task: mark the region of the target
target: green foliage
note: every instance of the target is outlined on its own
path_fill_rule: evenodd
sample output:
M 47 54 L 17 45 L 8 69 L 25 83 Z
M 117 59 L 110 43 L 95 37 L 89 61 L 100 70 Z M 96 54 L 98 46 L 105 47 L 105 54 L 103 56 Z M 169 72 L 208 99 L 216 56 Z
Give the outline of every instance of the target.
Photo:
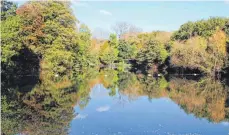
M 99 57 L 101 62 L 105 64 L 113 66 L 113 64 L 118 58 L 118 48 L 117 50 L 118 43 L 117 36 L 115 34 L 111 34 L 108 42 L 107 40 L 101 47 L 100 52 L 100 57 Z
M 109 38 L 109 43 L 111 47 L 117 48 L 118 44 L 118 40 L 116 34 L 111 34 Z
M 80 70 L 85 67 L 98 65 L 98 57 L 94 57 L 92 53 L 88 53 L 90 49 L 91 43 L 91 39 L 90 41 L 91 34 L 89 29 L 86 25 L 82 24 L 79 29 L 79 32 L 77 33 L 76 23 L 78 23 L 77 19 L 73 15 L 68 2 L 47 1 L 41 2 L 29 2 L 23 5 L 16 10 L 15 16 L 8 16 L 1 24 L 1 30 L 3 39 L 2 44 L 3 57 L 2 62 L 9 63 L 11 58 L 15 55 L 17 55 L 18 51 L 23 47 L 31 49 L 41 60 L 41 69 L 48 69 L 54 73 L 63 73 L 70 69 Z M 6 13 L 12 10 L 3 8 Z M 7 6 L 10 8 L 14 8 L 14 6 Z
M 154 64 L 163 64 L 168 56 L 168 52 L 166 50 L 164 45 L 158 41 L 156 41 L 150 40 L 152 41 L 148 41 L 140 51 L 137 55 L 137 60 L 139 64 L 142 64 L 147 66 L 150 67 Z
M 135 58 L 136 52 L 136 46 L 132 45 L 126 41 L 125 40 L 121 40 L 120 42 L 119 40 L 118 51 L 119 51 L 118 56 L 120 60 L 126 60 Z
M 174 33 L 172 38 L 176 39 L 177 40 L 184 40 L 188 39 L 192 37 L 195 25 L 193 22 L 188 22 L 180 26 L 179 30 Z
M 162 76 L 162 77 L 155 79 L 157 78 L 146 76 L 142 77 L 144 78 L 140 78 L 140 81 L 143 85 L 144 83 L 144 91 L 152 93 L 151 92 L 157 91 L 155 92 L 158 94 L 159 94 L 160 91 L 164 90 L 168 87 L 168 83 L 166 79 Z M 161 95 L 156 95 L 155 95 L 157 97 Z
M 116 59 L 117 61 L 118 55 L 118 50 L 112 46 L 107 42 L 105 42 L 102 46 L 100 52 L 100 57 L 99 57 L 101 62 L 110 65 L 108 64 L 112 65 L 113 64 Z
M 222 30 L 225 25 L 227 21 L 227 19 L 226 18 L 214 17 L 207 20 L 202 20 L 195 22 L 188 22 L 182 25 L 181 25 L 180 29 L 173 34 L 172 39 L 177 40 L 186 40 L 194 36 L 200 36 L 206 38 L 207 38 L 213 35 L 216 31 L 217 30 Z
M 75 68 L 79 69 L 91 67 L 95 67 L 100 64 L 99 63 L 97 54 L 93 54 L 90 50 L 91 44 L 91 33 L 89 29 L 85 24 L 81 24 L 79 30 L 79 40 L 78 49 L 76 53 L 75 51 L 75 58 L 74 62 L 75 64 Z
M 3 65 L 12 65 L 14 64 L 11 59 L 12 57 L 19 54 L 19 51 L 22 47 L 22 43 L 20 42 L 21 40 L 19 36 L 20 26 L 20 19 L 17 15 L 16 17 L 16 6 L 14 3 L 5 1 L 1 1 L 1 41 L 1 61 Z
M 2 50 L 1 62 L 2 62 L 8 65 L 8 64 L 12 65 L 13 64 L 11 60 L 12 56 L 17 55 L 18 55 L 20 49 L 22 49 L 22 43 L 19 41 L 21 40 L 19 36 L 20 24 L 20 18 L 16 16 L 12 16 L 10 17 L 9 17 L 5 20 L 1 22 L 1 52 Z
M 9 17 L 14 16 L 16 15 L 16 11 L 17 7 L 15 3 L 8 1 L 2 0 L 1 3 L 1 21 L 5 20 Z
M 53 73 L 61 73 L 59 74 L 63 73 L 68 72 L 66 71 L 72 69 L 73 63 L 74 65 L 73 61 L 73 57 L 71 52 L 65 51 L 59 49 L 53 48 L 49 48 L 51 49 L 47 49 L 47 53 L 45 53 L 45 55 L 43 57 L 44 62 L 46 61 L 49 61 L 46 63 L 44 63 L 44 65 L 47 69 L 53 69 L 51 70 L 55 72 Z
M 229 36 L 229 19 L 223 29 L 228 36 Z
M 119 91 L 122 91 L 129 90 L 128 88 L 132 86 L 138 81 L 136 75 L 132 73 L 128 72 L 121 72 L 119 73 L 118 74 L 119 80 L 117 81 L 119 81 L 118 85 Z
M 69 126 L 70 120 L 73 119 L 73 110 L 72 106 L 76 100 L 76 89 L 72 81 L 70 76 L 63 76 L 59 79 L 54 79 L 48 76 L 47 72 L 40 73 L 40 83 L 34 83 L 32 79 L 27 77 L 26 75 L 20 78 L 22 76 L 16 76 L 15 78 L 13 74 L 8 75 L 14 79 L 9 82 L 8 80 L 4 80 L 3 83 L 8 85 L 2 85 L 2 91 L 1 100 L 3 104 L 1 110 L 2 124 L 5 125 L 1 128 L 2 133 L 11 135 L 20 133 L 25 132 L 32 134 L 40 134 L 44 135 L 57 134 L 67 134 L 67 130 Z M 21 82 L 25 81 L 26 83 Z
M 10 59 L 14 55 L 15 55 L 14 51 L 17 52 L 21 49 L 20 46 L 22 43 L 23 47 L 31 49 L 42 61 L 42 66 L 49 69 L 53 72 L 58 72 L 62 73 L 68 69 L 73 67 L 73 61 L 75 52 L 78 51 L 78 44 L 79 40 L 76 31 L 76 19 L 72 14 L 68 3 L 62 2 L 47 1 L 45 2 L 29 2 L 17 9 L 16 13 L 17 13 L 16 17 L 10 19 L 10 23 L 8 19 L 2 22 L 3 26 L 2 32 L 7 33 L 6 38 L 6 42 L 3 41 L 3 46 L 7 46 L 7 49 L 4 48 L 3 53 L 6 54 L 6 58 L 4 57 L 3 61 L 8 61 L 5 59 Z M 8 40 L 12 37 L 13 38 L 18 38 L 15 40 Z M 11 48 L 12 50 L 11 52 L 7 51 Z M 7 31 L 8 28 L 12 31 Z M 15 46 L 13 48 L 9 46 Z M 10 28 L 7 27 L 14 27 Z
M 117 65 L 117 70 L 121 72 L 123 72 L 131 68 L 132 65 L 127 63 L 123 61 L 121 61 L 115 65 Z
M 119 47 L 120 51 L 119 52 L 119 56 L 123 59 L 136 60 L 138 64 L 139 64 L 144 67 L 148 70 L 148 68 L 152 68 L 152 65 L 158 65 L 154 67 L 158 68 L 157 67 L 157 66 L 164 63 L 168 56 L 168 51 L 170 48 L 170 39 L 171 33 L 162 31 L 153 31 L 155 32 L 147 33 L 140 33 L 134 37 L 133 36 L 120 41 Z

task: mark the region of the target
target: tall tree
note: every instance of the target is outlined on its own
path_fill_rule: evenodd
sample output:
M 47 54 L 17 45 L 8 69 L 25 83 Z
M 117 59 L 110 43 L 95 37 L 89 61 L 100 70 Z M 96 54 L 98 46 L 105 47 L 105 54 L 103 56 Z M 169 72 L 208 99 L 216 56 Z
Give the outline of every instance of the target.
M 35 2 L 29 2 L 19 8 L 17 11 L 18 16 L 22 19 L 22 30 L 19 32 L 22 37 L 24 45 L 29 48 L 33 51 L 40 57 L 41 61 L 41 68 L 47 68 L 57 73 L 63 73 L 69 69 L 74 68 L 74 60 L 78 56 L 73 56 L 79 49 L 80 39 L 79 35 L 77 31 L 76 23 L 78 22 L 72 13 L 69 2 L 51 1 L 39 1 Z
M 21 50 L 22 46 L 21 37 L 20 39 L 19 32 L 21 28 L 20 25 L 21 25 L 20 22 L 21 21 L 19 17 L 17 16 L 16 15 L 16 6 L 14 3 L 5 1 L 1 1 L 1 41 L 1 56 L 2 54 L 1 61 L 3 66 L 10 65 L 12 65 L 13 64 L 12 59 L 12 57 L 19 54 L 19 50 Z
M 125 38 L 131 36 L 135 36 L 139 33 L 142 32 L 142 29 L 134 25 L 124 22 L 119 22 L 115 24 L 112 28 L 118 36 L 118 38 Z

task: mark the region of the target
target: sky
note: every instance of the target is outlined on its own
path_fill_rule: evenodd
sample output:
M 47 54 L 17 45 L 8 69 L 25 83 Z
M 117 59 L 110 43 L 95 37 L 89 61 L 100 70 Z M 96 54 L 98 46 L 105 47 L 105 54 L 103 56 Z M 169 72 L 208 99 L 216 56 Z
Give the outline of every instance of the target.
M 194 21 L 202 19 L 206 19 L 212 16 L 229 17 L 229 2 L 222 1 L 220 2 L 159 2 L 152 1 L 144 2 L 123 2 L 118 1 L 114 2 L 73 2 L 74 4 L 72 6 L 74 10 L 74 13 L 79 20 L 83 23 L 87 24 L 91 29 L 99 28 L 110 29 L 112 25 L 113 25 L 117 22 L 127 22 L 135 25 L 142 28 L 145 31 L 159 30 L 172 31 L 178 29 L 180 25 L 188 21 Z
M 107 31 L 111 31 L 114 24 L 118 22 L 126 22 L 134 25 L 143 29 L 143 31 L 149 32 L 154 30 L 171 31 L 177 30 L 182 24 L 188 21 L 194 21 L 202 19 L 206 19 L 210 17 L 218 16 L 223 17 L 229 17 L 229 1 L 217 1 L 213 2 L 201 1 L 203 2 L 195 1 L 166 1 L 162 2 L 158 1 L 147 1 L 143 2 L 137 1 L 124 1 L 126 2 L 118 1 L 76 1 L 72 0 L 72 6 L 73 12 L 76 17 L 81 23 L 85 23 L 91 30 L 92 32 L 98 30 L 106 32 Z M 20 2 L 21 5 L 24 2 Z

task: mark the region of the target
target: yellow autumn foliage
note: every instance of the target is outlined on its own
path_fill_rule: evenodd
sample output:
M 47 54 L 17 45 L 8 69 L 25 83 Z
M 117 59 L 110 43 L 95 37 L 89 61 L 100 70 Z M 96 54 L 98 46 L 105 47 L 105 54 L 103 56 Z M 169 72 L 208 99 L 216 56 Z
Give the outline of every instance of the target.
M 204 38 L 199 36 L 193 37 L 185 41 L 176 41 L 172 44 L 171 55 L 171 63 L 179 67 L 189 68 L 194 69 L 198 69 L 206 73 L 211 74 L 215 72 L 219 72 L 224 66 L 226 62 L 227 58 L 227 54 L 226 41 L 227 39 L 226 35 L 223 31 L 219 30 L 220 31 L 215 32 L 212 36 L 207 39 Z

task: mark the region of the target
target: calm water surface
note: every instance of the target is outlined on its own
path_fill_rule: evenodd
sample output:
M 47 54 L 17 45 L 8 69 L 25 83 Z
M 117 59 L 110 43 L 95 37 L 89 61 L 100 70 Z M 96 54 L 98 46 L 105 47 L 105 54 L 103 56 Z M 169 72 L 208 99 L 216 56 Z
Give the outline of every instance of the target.
M 195 80 L 189 78 L 185 78 L 173 76 L 167 77 L 162 76 L 157 78 L 141 74 L 136 74 L 129 72 L 120 72 L 110 69 L 98 71 L 92 69 L 75 75 L 71 73 L 58 76 L 54 76 L 48 72 L 43 71 L 37 75 L 25 73 L 21 75 L 10 74 L 7 72 L 2 73 L 1 94 L 1 113 L 2 135 L 98 135 L 229 135 L 229 92 L 228 85 L 224 85 L 223 81 L 213 79 L 206 77 L 202 77 Z
M 71 121 L 70 135 L 77 135 L 81 134 L 92 135 L 155 135 L 227 135 L 229 132 L 229 122 L 221 122 L 217 123 L 211 122 L 204 118 L 198 118 L 192 114 L 188 114 L 178 105 L 173 101 L 169 98 L 165 97 L 160 98 L 150 99 L 146 96 L 133 97 L 133 99 L 129 99 L 127 96 L 121 95 L 109 96 L 109 89 L 104 88 L 103 84 L 96 84 L 92 89 L 90 95 L 91 98 L 89 104 L 83 109 L 81 109 L 77 106 L 74 107 L 75 113 L 77 113 L 76 117 Z

